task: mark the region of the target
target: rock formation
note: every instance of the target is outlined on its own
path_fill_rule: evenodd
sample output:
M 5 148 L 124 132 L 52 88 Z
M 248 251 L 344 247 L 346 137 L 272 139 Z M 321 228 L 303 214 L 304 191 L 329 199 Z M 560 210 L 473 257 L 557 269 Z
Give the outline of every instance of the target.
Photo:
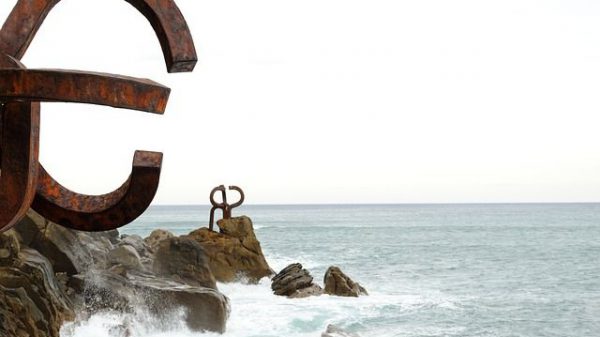
M 159 244 L 164 240 L 174 237 L 175 235 L 168 231 L 161 229 L 157 229 L 153 231 L 152 231 L 150 235 L 148 237 L 144 239 L 144 241 L 149 248 L 154 252 L 159 248 Z
M 167 276 L 174 280 L 194 286 L 201 286 L 209 288 L 216 289 L 216 281 L 209 267 L 207 257 L 203 248 L 195 241 L 186 237 L 176 238 L 178 237 L 173 237 L 161 241 L 154 260 L 153 269 L 154 273 L 158 275 Z
M 357 297 L 361 295 L 368 295 L 367 291 L 359 284 L 355 282 L 349 277 L 342 272 L 339 267 L 331 266 L 326 272 L 324 278 L 324 283 L 325 287 L 324 291 L 326 294 L 339 296 L 352 297 Z
M 75 319 L 74 313 L 92 314 L 97 311 L 111 309 L 126 312 L 141 308 L 159 317 L 184 307 L 186 321 L 192 330 L 224 332 L 229 312 L 229 300 L 217 290 L 215 279 L 211 272 L 206 254 L 200 244 L 188 237 L 176 238 L 166 232 L 156 232 L 145 240 L 136 235 L 120 235 L 117 231 L 90 233 L 74 231 L 57 225 L 30 211 L 27 217 L 12 230 L 0 235 L 0 336 L 10 336 L 57 337 L 63 322 Z
M 123 312 L 129 312 L 143 308 L 147 310 L 158 318 L 169 317 L 168 315 L 182 307 L 186 309 L 184 318 L 189 328 L 196 331 L 209 330 L 224 333 L 230 308 L 228 299 L 216 289 L 185 284 L 167 279 L 159 278 L 146 274 L 128 274 L 124 276 L 108 271 L 101 271 L 87 276 L 77 276 L 78 292 L 83 293 L 85 297 L 84 301 L 86 309 L 92 312 L 109 308 Z
M 321 334 L 321 337 L 360 337 L 359 335 L 352 333 L 346 331 L 334 325 L 329 324 L 331 325 L 328 325 L 326 331 Z
M 220 229 L 219 233 L 212 231 L 207 228 L 201 228 L 190 233 L 189 237 L 199 243 L 205 251 L 208 258 L 208 263 L 212 272 L 218 282 L 230 282 L 242 279 L 245 279 L 252 283 L 256 283 L 262 278 L 274 274 L 265 259 L 260 245 L 254 233 L 253 225 L 251 219 L 245 216 L 222 219 L 216 223 Z
M 313 283 L 313 278 L 308 271 L 309 270 L 304 269 L 300 263 L 296 263 L 288 266 L 281 271 L 274 277 L 273 276 L 271 287 L 275 295 L 284 296 L 291 298 L 302 298 L 312 296 L 318 296 L 323 293 L 323 289 L 319 286 Z
M 63 321 L 74 319 L 72 304 L 57 282 L 52 266 L 48 260 L 36 251 L 21 245 L 14 231 L 10 231 L 0 234 L 0 336 L 31 337 L 57 337 Z

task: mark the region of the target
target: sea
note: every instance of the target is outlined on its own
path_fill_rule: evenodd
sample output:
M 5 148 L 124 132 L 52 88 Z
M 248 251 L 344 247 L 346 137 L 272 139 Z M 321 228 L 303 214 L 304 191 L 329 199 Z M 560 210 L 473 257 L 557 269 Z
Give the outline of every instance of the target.
M 300 262 L 321 285 L 325 270 L 334 264 L 366 288 L 370 295 L 357 298 L 324 296 L 301 299 L 289 299 L 272 295 L 268 278 L 256 285 L 238 283 L 218 285 L 220 291 L 230 298 L 231 312 L 224 337 L 319 337 L 330 323 L 363 337 L 440 337 L 445 336 L 478 337 L 515 337 L 519 336 L 600 337 L 600 204 L 585 204 L 432 204 L 388 205 L 247 205 L 233 210 L 234 215 L 246 215 L 251 218 L 268 263 L 276 272 L 291 263 Z M 81 319 L 64 327 L 60 337 L 117 337 L 118 325 L 125 323 L 132 327 L 133 337 L 214 337 L 218 334 L 192 332 L 182 323 L 181 312 L 160 321 L 141 310 L 125 315 L 108 312 Z M 209 206 L 153 206 L 135 222 L 121 229 L 121 233 L 145 236 L 160 227 L 181 235 L 208 224 Z

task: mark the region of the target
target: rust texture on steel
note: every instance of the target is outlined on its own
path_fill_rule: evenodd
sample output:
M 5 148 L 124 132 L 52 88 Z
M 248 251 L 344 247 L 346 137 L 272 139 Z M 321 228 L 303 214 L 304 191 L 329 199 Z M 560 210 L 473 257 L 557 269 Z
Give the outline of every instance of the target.
M 240 200 L 232 204 L 228 204 L 227 199 L 225 185 L 221 185 L 214 188 L 211 192 L 209 197 L 212 205 L 210 212 L 209 225 L 209 229 L 212 230 L 214 229 L 214 214 L 217 209 L 222 209 L 223 219 L 230 219 L 232 215 L 232 209 L 242 205 L 245 199 L 245 195 L 241 188 L 234 186 L 229 186 L 229 190 L 234 190 L 238 192 L 240 196 Z M 218 202 L 213 198 L 217 192 L 221 192 L 221 196 L 222 202 Z
M 136 150 L 130 176 L 117 190 L 103 195 L 86 195 L 69 190 L 52 178 L 39 162 L 40 102 L 71 102 L 101 105 L 160 114 L 164 113 L 171 89 L 150 80 L 111 74 L 71 70 L 39 69 L 28 69 L 20 62 L 44 20 L 59 0 L 18 0 L 0 31 L 0 232 L 9 229 L 22 218 L 30 207 L 48 219 L 66 227 L 87 231 L 102 231 L 117 228 L 130 223 L 145 211 L 154 197 L 158 187 L 162 161 L 162 153 Z M 149 21 L 159 40 L 168 72 L 179 72 L 192 71 L 197 61 L 195 49 L 187 23 L 173 0 L 124 0 L 139 11 Z

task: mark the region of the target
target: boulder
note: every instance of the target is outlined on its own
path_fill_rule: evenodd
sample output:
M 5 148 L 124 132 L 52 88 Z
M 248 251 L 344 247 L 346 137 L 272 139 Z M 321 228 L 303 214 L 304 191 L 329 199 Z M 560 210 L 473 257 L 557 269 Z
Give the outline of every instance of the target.
M 331 295 L 349 297 L 357 297 L 361 295 L 368 295 L 367 291 L 359 284 L 353 281 L 352 279 L 342 272 L 340 268 L 335 266 L 330 266 L 326 272 L 324 277 L 325 293 Z
M 81 290 L 85 295 L 86 306 L 95 310 L 111 309 L 123 312 L 135 310 L 146 309 L 158 319 L 168 318 L 170 314 L 181 308 L 185 309 L 184 318 L 189 328 L 194 331 L 212 331 L 221 333 L 225 332 L 226 322 L 230 312 L 229 299 L 215 289 L 193 286 L 169 280 L 161 279 L 147 275 L 128 273 L 125 277 L 104 271 L 92 274 L 75 276 L 80 280 Z
M 144 239 L 144 241 L 146 245 L 152 252 L 156 252 L 159 248 L 159 244 L 164 240 L 171 238 L 175 236 L 174 234 L 168 231 L 160 229 L 155 229 L 157 230 L 152 231 L 150 235 Z
M 106 256 L 108 251 L 114 247 L 113 243 L 115 231 L 89 233 L 68 229 L 51 222 L 45 219 L 33 211 L 30 210 L 27 217 L 20 222 L 15 228 L 16 233 L 20 236 L 23 244 L 38 251 L 50 261 L 56 272 L 64 272 L 68 275 L 73 275 L 84 272 L 92 267 L 96 267 L 102 269 L 107 266 Z
M 228 219 L 221 219 L 216 223 L 220 229 L 219 233 L 204 228 L 191 232 L 188 236 L 200 244 L 204 249 L 208 257 L 208 262 L 211 270 L 217 281 L 224 282 L 229 282 L 244 279 L 252 283 L 257 283 L 261 278 L 272 275 L 273 271 L 269 266 L 263 254 L 260 244 L 255 235 L 251 219 L 245 216 Z
M 360 336 L 354 333 L 352 333 L 348 332 L 337 326 L 330 324 L 329 326 L 328 324 L 326 331 L 321 334 L 321 337 L 360 337 Z
M 129 245 L 121 245 L 108 252 L 107 259 L 110 265 L 121 265 L 127 269 L 142 270 L 141 258 L 140 257 L 137 250 L 133 247 Z
M 121 239 L 116 244 L 120 246 L 127 245 L 133 247 L 137 252 L 140 257 L 151 257 L 152 253 L 142 237 L 138 235 L 122 235 Z
M 178 314 L 183 307 L 185 319 L 190 328 L 196 331 L 224 332 L 229 312 L 229 300 L 216 289 L 216 282 L 208 263 L 207 254 L 198 242 L 188 237 L 175 238 L 167 234 L 160 239 L 155 253 L 149 244 L 137 235 L 119 235 L 118 231 L 89 233 L 68 229 L 48 221 L 31 210 L 27 217 L 10 231 L 0 234 L 0 336 L 59 337 L 59 330 L 65 321 L 72 320 L 75 312 L 86 318 L 100 310 L 115 310 L 121 313 L 131 313 L 146 310 L 159 318 L 172 318 L 169 313 Z
M 161 241 L 154 260 L 153 270 L 156 275 L 165 276 L 177 281 L 185 283 L 194 286 L 199 286 L 216 289 L 216 280 L 212 273 L 208 263 L 208 259 L 204 250 L 200 244 L 192 239 L 187 237 L 174 237 Z
M 316 284 L 312 284 L 309 286 L 304 288 L 298 289 L 289 295 L 287 296 L 290 298 L 304 298 L 314 296 L 319 296 L 323 294 L 323 288 L 320 286 Z
M 33 337 L 57 337 L 63 322 L 74 319 L 73 305 L 64 293 L 56 280 L 53 268 L 49 261 L 36 251 L 25 247 L 21 247 L 17 239 L 18 235 L 13 231 L 9 231 L 0 235 L 0 336 Z
M 296 263 L 288 266 L 278 273 L 272 280 L 271 288 L 275 295 L 283 296 L 287 296 L 291 298 L 301 298 L 311 296 L 320 296 L 323 292 L 321 287 L 313 283 L 313 278 L 308 271 L 309 270 L 304 269 L 300 263 Z

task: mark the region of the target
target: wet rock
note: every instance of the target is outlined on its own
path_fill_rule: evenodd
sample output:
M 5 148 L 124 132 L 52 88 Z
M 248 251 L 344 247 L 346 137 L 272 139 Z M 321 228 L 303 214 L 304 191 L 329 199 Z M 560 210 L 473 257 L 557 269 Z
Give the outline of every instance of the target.
M 156 252 L 158 249 L 161 242 L 167 239 L 174 237 L 175 235 L 168 231 L 160 229 L 155 229 L 157 230 L 152 231 L 150 235 L 144 239 L 144 241 L 147 246 L 152 252 Z
M 114 231 L 93 233 L 89 233 L 78 231 L 68 229 L 48 221 L 33 211 L 29 211 L 27 217 L 17 225 L 14 229 L 22 239 L 22 243 L 38 251 L 50 261 L 56 272 L 64 272 L 69 275 L 73 275 L 84 272 L 93 266 L 104 269 L 107 265 L 106 256 L 108 251 L 114 247 L 110 240 L 114 238 Z
M 294 292 L 291 294 L 287 296 L 290 298 L 304 298 L 314 296 L 319 296 L 323 294 L 323 288 L 317 284 L 313 284 L 309 286 L 304 288 L 298 289 Z
M 74 318 L 74 312 L 88 317 L 101 310 L 113 310 L 123 313 L 136 311 L 141 308 L 160 318 L 184 308 L 186 321 L 192 330 L 223 332 L 229 312 L 229 300 L 216 289 L 216 283 L 209 266 L 207 256 L 199 243 L 187 237 L 175 238 L 167 234 L 160 239 L 156 254 L 142 237 L 134 235 L 119 236 L 118 231 L 89 233 L 71 230 L 55 224 L 30 211 L 27 217 L 12 230 L 0 235 L 0 336 L 59 337 L 58 332 L 64 322 Z
M 153 268 L 154 274 L 168 277 L 177 281 L 191 285 L 200 286 L 216 289 L 216 282 L 209 266 L 208 259 L 204 250 L 200 244 L 192 239 L 187 237 L 174 237 L 161 241 L 154 260 Z
M 324 277 L 325 293 L 331 295 L 349 297 L 357 297 L 361 295 L 368 295 L 368 291 L 359 284 L 353 281 L 352 279 L 342 272 L 340 268 L 335 266 L 330 266 L 326 272 Z
M 136 251 L 140 257 L 151 257 L 152 254 L 149 248 L 145 242 L 143 238 L 138 235 L 122 235 L 122 239 L 115 244 L 122 246 L 127 245 L 133 247 Z
M 128 269 L 138 270 L 142 270 L 142 265 L 140 259 L 141 259 L 136 249 L 129 245 L 121 245 L 116 248 L 108 252 L 107 258 L 108 262 L 112 265 L 120 265 Z
M 217 290 L 205 287 L 197 287 L 172 281 L 141 274 L 129 274 L 125 277 L 102 271 L 92 275 L 78 276 L 85 290 L 87 307 L 92 307 L 96 310 L 109 309 L 116 309 L 123 312 L 145 308 L 158 319 L 169 317 L 169 314 L 181 308 L 185 308 L 185 320 L 190 329 L 197 331 L 205 331 L 224 332 L 230 309 L 229 300 Z
M 323 292 L 321 287 L 313 283 L 313 278 L 307 270 L 303 268 L 301 264 L 296 263 L 288 266 L 278 273 L 272 280 L 271 288 L 275 295 L 283 296 L 287 296 L 291 298 L 301 298 L 311 296 L 320 296 Z
M 62 290 L 55 277 L 54 271 L 49 261 L 36 251 L 25 247 L 20 247 L 16 234 L 12 231 L 0 234 L 0 291 L 0 336 L 9 336 L 56 337 L 64 321 L 74 319 L 73 305 Z
M 341 328 L 331 324 L 329 326 L 328 324 L 326 331 L 321 334 L 321 337 L 361 337 L 355 333 L 351 333 L 346 331 Z
M 189 237 L 193 239 L 203 247 L 208 257 L 208 262 L 211 270 L 217 281 L 224 282 L 229 282 L 244 279 L 252 283 L 257 283 L 261 278 L 272 275 L 273 271 L 269 266 L 263 254 L 260 244 L 255 235 L 252 222 L 249 217 L 244 216 L 227 219 L 218 220 L 217 224 L 220 229 L 219 233 L 211 231 L 207 228 L 202 228 L 190 233 Z

